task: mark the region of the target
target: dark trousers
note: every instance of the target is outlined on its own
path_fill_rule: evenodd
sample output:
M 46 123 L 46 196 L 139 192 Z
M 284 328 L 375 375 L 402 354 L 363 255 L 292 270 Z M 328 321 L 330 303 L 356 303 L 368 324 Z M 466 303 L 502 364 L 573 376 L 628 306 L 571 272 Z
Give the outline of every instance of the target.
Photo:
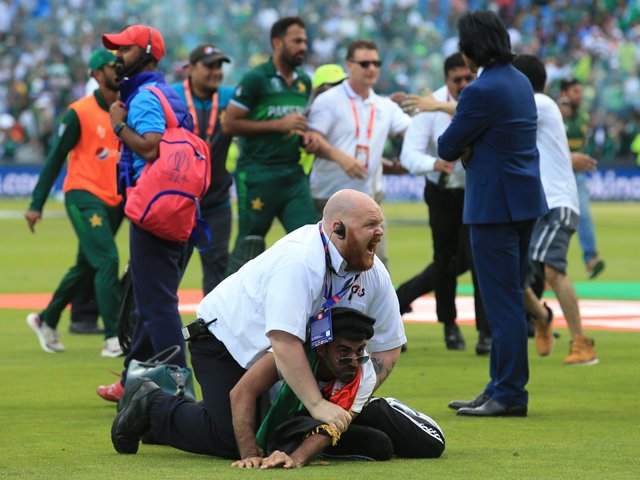
M 440 457 L 445 447 L 444 435 L 435 422 L 427 416 L 414 410 L 392 398 L 379 398 L 371 401 L 354 420 L 335 447 L 329 447 L 323 452 L 331 456 L 360 456 L 376 460 L 387 460 L 393 455 L 411 458 L 435 458 Z
M 126 369 L 132 359 L 144 361 L 171 346 L 180 345 L 182 350 L 175 363 L 181 366 L 186 366 L 185 342 L 181 331 L 182 321 L 178 306 L 178 288 L 193 248 L 186 243 L 164 240 L 130 223 L 130 261 L 129 270 L 131 275 L 137 315 L 137 322 L 130 349 L 125 360 L 122 384 L 126 379 Z
M 151 409 L 151 435 L 157 443 L 169 445 L 187 452 L 237 459 L 239 454 L 236 444 L 233 428 L 229 393 L 245 372 L 229 353 L 224 344 L 211 335 L 189 342 L 189 349 L 195 376 L 202 389 L 203 402 L 191 403 L 177 397 L 162 392 L 153 398 Z
M 212 236 L 210 245 L 204 250 L 199 252 L 202 266 L 203 277 L 202 286 L 205 297 L 210 292 L 224 279 L 229 257 L 229 245 L 231 233 L 232 215 L 230 205 L 225 204 L 221 206 L 204 208 L 202 214 L 208 225 L 211 231 Z
M 433 262 L 418 275 L 401 285 L 396 291 L 402 313 L 408 312 L 410 303 L 419 297 L 431 291 L 435 292 L 437 317 L 439 322 L 447 324 L 455 322 L 457 315 L 455 300 L 457 284 L 457 276 L 471 269 L 474 291 L 476 329 L 490 335 L 491 331 L 489 327 L 483 305 L 479 287 L 473 266 L 469 234 L 469 227 L 462 223 L 462 215 L 464 203 L 464 189 L 446 189 L 427 180 L 423 196 L 428 206 L 434 253 Z
M 529 245 L 532 231 L 535 220 L 501 224 L 471 225 L 471 239 L 474 263 L 480 284 L 480 288 L 492 333 L 492 345 L 490 359 L 490 381 L 484 391 L 498 402 L 509 405 L 527 405 L 528 395 L 525 387 L 529 377 L 527 350 L 527 326 L 523 288 L 526 278 Z

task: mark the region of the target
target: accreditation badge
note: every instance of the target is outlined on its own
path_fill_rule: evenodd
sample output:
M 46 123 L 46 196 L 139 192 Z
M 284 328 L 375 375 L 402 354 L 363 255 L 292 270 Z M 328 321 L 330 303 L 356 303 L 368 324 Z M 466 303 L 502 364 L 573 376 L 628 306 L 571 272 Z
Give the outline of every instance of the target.
M 310 343 L 312 348 L 316 348 L 321 345 L 332 341 L 333 339 L 331 309 L 324 309 L 310 318 Z
M 359 143 L 356 147 L 355 157 L 358 161 L 358 162 L 362 164 L 366 167 L 368 168 L 369 158 L 369 147 L 365 145 L 360 145 Z

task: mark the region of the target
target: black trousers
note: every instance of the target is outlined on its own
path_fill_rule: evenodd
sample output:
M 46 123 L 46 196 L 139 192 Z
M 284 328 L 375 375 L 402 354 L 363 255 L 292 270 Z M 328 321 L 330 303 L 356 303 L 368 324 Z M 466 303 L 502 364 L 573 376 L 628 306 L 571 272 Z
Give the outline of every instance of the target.
M 232 357 L 222 342 L 211 335 L 188 343 L 195 376 L 202 389 L 203 402 L 192 403 L 168 394 L 161 393 L 154 397 L 151 407 L 151 435 L 157 443 L 169 445 L 187 452 L 237 459 L 239 454 L 234 435 L 229 394 L 231 390 L 246 371 Z
M 429 417 L 405 405 L 393 398 L 379 398 L 371 401 L 353 421 L 336 446 L 325 449 L 323 453 L 331 457 L 358 457 L 375 460 L 387 460 L 394 455 L 401 457 L 416 458 L 439 458 L 443 452 L 445 447 L 444 435 L 437 424 Z
M 411 302 L 422 295 L 434 290 L 436 301 L 436 310 L 438 321 L 446 324 L 455 322 L 457 315 L 455 303 L 457 276 L 471 269 L 474 288 L 474 299 L 477 330 L 490 334 L 490 330 L 484 309 L 476 276 L 473 267 L 470 243 L 469 227 L 462 223 L 462 215 L 464 204 L 464 189 L 445 189 L 427 180 L 423 196 L 428 206 L 434 253 L 433 262 L 419 274 L 401 285 L 396 291 L 402 313 L 408 311 Z

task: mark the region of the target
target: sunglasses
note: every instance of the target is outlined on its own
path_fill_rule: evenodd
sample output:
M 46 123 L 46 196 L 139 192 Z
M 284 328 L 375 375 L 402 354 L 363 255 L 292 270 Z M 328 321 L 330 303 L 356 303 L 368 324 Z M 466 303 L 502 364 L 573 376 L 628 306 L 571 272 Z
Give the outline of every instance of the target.
M 368 355 L 364 355 L 362 356 L 355 356 L 341 357 L 337 359 L 338 363 L 341 365 L 351 365 L 354 360 L 356 361 L 358 365 L 362 365 L 365 363 L 369 360 L 369 356 Z
M 468 75 L 466 76 L 456 77 L 451 79 L 451 80 L 454 84 L 458 85 L 463 82 L 461 81 L 467 80 L 465 81 L 469 82 L 473 81 L 473 77 L 472 75 Z
M 369 66 L 373 65 L 374 67 L 379 68 L 381 67 L 382 63 L 380 60 L 364 61 L 359 61 L 349 60 L 353 63 L 359 64 L 362 68 L 366 69 L 370 67 Z

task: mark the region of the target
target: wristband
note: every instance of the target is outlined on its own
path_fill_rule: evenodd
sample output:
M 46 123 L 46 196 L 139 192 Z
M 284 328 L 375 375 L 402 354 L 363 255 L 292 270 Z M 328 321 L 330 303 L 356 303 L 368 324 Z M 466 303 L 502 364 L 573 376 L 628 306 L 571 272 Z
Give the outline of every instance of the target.
M 113 126 L 113 130 L 115 134 L 119 139 L 121 132 L 125 126 L 127 126 L 128 125 L 124 122 L 121 122 L 114 127 Z

